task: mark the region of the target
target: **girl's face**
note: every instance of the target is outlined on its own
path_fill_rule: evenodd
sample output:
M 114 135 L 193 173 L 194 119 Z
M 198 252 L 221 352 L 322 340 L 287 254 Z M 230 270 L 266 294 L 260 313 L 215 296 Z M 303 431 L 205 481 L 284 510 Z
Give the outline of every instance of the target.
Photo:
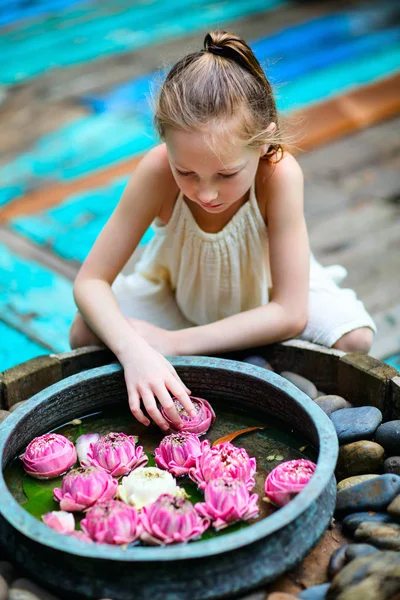
M 230 206 L 244 197 L 254 180 L 258 166 L 260 157 L 265 151 L 264 147 L 255 149 L 247 147 L 244 143 L 238 140 L 233 144 L 221 139 L 221 153 L 217 156 L 211 148 L 206 134 L 202 132 L 187 132 L 169 127 L 166 132 L 166 144 L 171 168 L 176 181 L 186 198 L 198 204 L 206 211 L 212 213 L 222 213 Z

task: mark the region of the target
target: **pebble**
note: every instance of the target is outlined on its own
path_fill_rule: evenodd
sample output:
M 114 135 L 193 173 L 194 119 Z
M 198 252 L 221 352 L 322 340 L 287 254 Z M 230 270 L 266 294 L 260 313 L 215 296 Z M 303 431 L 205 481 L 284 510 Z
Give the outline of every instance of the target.
M 363 407 L 345 408 L 335 411 L 330 417 L 336 430 L 340 444 L 345 444 L 360 440 L 365 440 L 371 438 L 381 423 L 383 416 L 381 412 L 378 408 L 371 406 L 361 406 Z
M 354 534 L 355 539 L 369 543 L 371 543 L 380 549 L 385 550 L 391 550 L 400 551 L 400 524 L 391 524 L 373 523 L 362 523 L 356 530 Z
M 387 458 L 384 462 L 384 472 L 387 473 L 393 473 L 399 475 L 400 475 L 400 456 L 394 456 Z
M 378 552 L 378 549 L 374 546 L 370 544 L 361 543 L 359 544 L 352 544 L 348 545 L 346 552 L 346 557 L 348 560 L 348 562 L 355 559 L 370 555 L 374 553 Z
M 386 422 L 379 426 L 376 432 L 375 437 L 376 441 L 382 445 L 385 449 L 389 455 L 398 455 L 400 452 L 400 420 L 394 420 Z
M 395 518 L 400 519 L 400 495 L 397 495 L 387 508 L 387 512 L 392 516 Z
M 337 484 L 337 491 L 339 491 L 343 489 L 346 489 L 364 481 L 368 481 L 369 480 L 379 476 L 379 474 L 364 474 L 366 475 L 362 475 L 352 476 L 342 480 Z
M 267 596 L 267 600 L 297 600 L 297 596 L 295 596 L 291 594 L 283 592 L 275 592 Z
M 298 594 L 298 598 L 302 600 L 325 600 L 330 584 L 326 583 L 327 584 L 323 584 L 311 587 Z
M 353 405 L 340 396 L 334 395 L 323 395 L 325 396 L 320 396 L 315 399 L 316 404 L 329 416 L 334 412 L 341 409 L 346 408 L 351 408 Z
M 387 507 L 400 492 L 400 476 L 389 474 L 384 474 L 341 491 L 337 493 L 336 510 L 353 512 L 367 510 L 378 511 Z
M 339 547 L 331 556 L 328 566 L 328 574 L 331 579 L 344 567 L 347 562 L 347 558 L 346 553 L 348 546 L 346 543 L 346 545 Z
M 284 371 L 279 374 L 292 383 L 312 399 L 316 399 L 318 395 L 318 391 L 316 387 L 312 382 L 305 378 L 295 373 L 288 371 Z
M 11 586 L 9 592 L 9 600 L 60 600 L 55 596 L 46 590 L 45 590 L 30 580 L 24 578 L 20 578 L 15 580 Z
M 270 371 L 274 371 L 274 370 L 270 364 L 266 360 L 266 359 L 261 356 L 257 355 L 253 355 L 255 356 L 250 356 L 245 358 L 242 362 L 246 362 L 246 363 L 266 369 Z
M 13 566 L 10 562 L 4 561 L 0 561 L 0 576 L 2 576 L 6 581 L 9 585 L 14 580 L 16 575 L 15 570 Z
M 396 592 L 400 591 L 400 579 L 399 575 L 400 563 L 400 553 L 388 551 L 381 551 L 365 557 L 353 560 L 344 567 L 334 578 L 329 589 L 329 600 L 379 600 L 394 600 L 394 596 Z
M 342 521 L 342 525 L 345 530 L 352 533 L 356 530 L 361 523 L 369 522 L 376 523 L 392 523 L 394 522 L 390 515 L 386 513 L 380 512 L 356 512 L 346 516 Z
M 0 577 L 0 600 L 8 600 L 8 585 L 5 579 L 1 576 Z
M 4 421 L 11 413 L 10 412 L 6 410 L 0 409 L 0 423 Z
M 10 407 L 10 413 L 14 412 L 15 410 L 24 404 L 25 404 L 26 400 L 24 400 L 16 403 Z
M 359 441 L 344 445 L 339 448 L 339 455 L 336 470 L 336 477 L 340 480 L 353 476 L 366 474 L 381 473 L 383 468 L 384 448 L 378 444 L 374 442 L 366 440 Z

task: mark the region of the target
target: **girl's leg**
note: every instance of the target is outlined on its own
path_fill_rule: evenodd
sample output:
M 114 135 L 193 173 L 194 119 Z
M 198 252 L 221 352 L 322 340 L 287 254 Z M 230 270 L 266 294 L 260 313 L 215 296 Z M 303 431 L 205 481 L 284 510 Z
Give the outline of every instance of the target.
M 368 353 L 372 345 L 374 337 L 374 332 L 368 327 L 361 327 L 347 333 L 340 338 L 332 347 L 347 352 L 359 352 Z
M 102 341 L 98 337 L 90 328 L 83 319 L 82 315 L 78 312 L 75 317 L 70 329 L 69 335 L 69 339 L 72 350 L 78 348 L 85 346 L 98 345 L 104 345 Z

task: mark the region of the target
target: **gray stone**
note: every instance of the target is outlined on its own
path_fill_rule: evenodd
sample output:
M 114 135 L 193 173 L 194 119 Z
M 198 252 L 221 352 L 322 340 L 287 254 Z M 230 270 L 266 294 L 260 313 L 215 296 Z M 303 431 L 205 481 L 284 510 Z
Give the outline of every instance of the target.
M 16 409 L 25 404 L 26 400 L 22 400 L 24 401 L 20 401 L 11 406 L 10 411 L 10 413 L 14 412 Z
M 382 550 L 391 550 L 400 551 L 400 525 L 392 523 L 390 524 L 375 523 L 369 522 L 370 523 L 364 522 L 359 525 L 354 534 L 355 539 L 361 541 L 373 544 L 373 545 Z
M 271 371 L 275 371 L 272 367 L 264 357 L 257 355 L 254 355 L 244 358 L 243 362 L 266 369 Z
M 327 600 L 394 600 L 395 594 L 400 591 L 400 553 L 389 551 L 381 551 L 365 557 L 353 560 L 344 567 L 335 577 L 331 583 L 327 596 Z
M 346 545 L 339 547 L 331 556 L 328 566 L 328 574 L 330 578 L 333 578 L 345 565 L 348 561 L 347 560 L 346 552 L 348 547 L 347 543 Z
M 400 477 L 395 475 L 385 474 L 370 480 L 340 491 L 337 495 L 336 510 L 341 511 L 353 512 L 367 510 L 378 511 L 387 507 L 400 492 Z
M 0 409 L 0 423 L 4 421 L 10 414 L 10 412 L 6 410 Z
M 392 420 L 394 421 L 389 421 L 379 426 L 376 432 L 375 437 L 376 441 L 382 445 L 385 449 L 389 455 L 398 455 L 400 452 L 400 420 Z
M 340 396 L 334 395 L 323 395 L 325 396 L 320 396 L 315 399 L 316 404 L 329 416 L 334 412 L 341 409 L 346 408 L 352 408 L 353 405 Z
M 346 557 L 348 560 L 348 562 L 355 559 L 370 555 L 379 551 L 374 545 L 363 543 L 357 544 L 351 544 L 347 546 L 346 553 Z
M 394 521 L 391 516 L 387 513 L 379 512 L 358 512 L 347 515 L 343 520 L 342 525 L 347 532 L 354 533 L 358 526 L 365 522 L 382 523 L 393 523 Z
M 8 585 L 5 579 L 0 575 L 0 600 L 8 600 Z
M 0 576 L 2 576 L 6 581 L 9 585 L 15 579 L 16 575 L 15 570 L 13 566 L 10 562 L 4 561 L 0 561 Z
M 373 406 L 364 406 L 353 408 L 345 408 L 334 412 L 330 417 L 335 427 L 340 444 L 345 444 L 360 440 L 366 440 L 372 437 L 382 421 L 383 416 L 380 410 Z
M 23 578 L 19 578 L 13 582 L 10 588 L 9 595 L 9 600 L 60 600 L 56 596 L 39 586 L 30 580 Z
M 392 516 L 397 519 L 400 519 L 400 495 L 397 495 L 387 508 L 387 512 Z
M 312 382 L 305 378 L 295 373 L 288 371 L 284 371 L 279 374 L 292 383 L 311 398 L 314 399 L 318 397 L 318 391 L 316 387 Z
M 339 454 L 336 469 L 336 476 L 339 481 L 352 476 L 377 473 L 381 473 L 383 469 L 384 451 L 383 447 L 374 442 L 366 440 L 362 440 L 354 443 L 344 445 L 339 448 Z
M 367 481 L 374 478 L 379 476 L 379 474 L 365 474 L 363 475 L 351 476 L 340 481 L 337 485 L 337 490 L 339 491 L 343 489 L 346 489 L 353 486 L 358 484 L 364 481 Z
M 329 583 L 314 586 L 305 590 L 298 595 L 298 598 L 302 600 L 325 600 L 327 596 L 326 595 L 330 585 Z
M 384 472 L 387 473 L 392 473 L 400 476 L 400 456 L 394 456 L 387 458 L 384 462 Z

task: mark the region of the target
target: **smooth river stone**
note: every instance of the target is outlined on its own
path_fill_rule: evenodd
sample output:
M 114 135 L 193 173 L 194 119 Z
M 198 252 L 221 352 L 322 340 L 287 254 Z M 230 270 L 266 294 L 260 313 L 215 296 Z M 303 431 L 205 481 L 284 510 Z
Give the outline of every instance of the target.
M 387 507 L 400 492 L 400 477 L 392 474 L 384 474 L 341 491 L 337 493 L 336 510 L 348 512 L 358 512 L 366 510 L 378 511 Z
M 1 576 L 0 577 L 0 600 L 8 600 L 8 585 L 5 579 Z
M 379 476 L 379 474 L 367 474 L 363 475 L 360 475 L 349 477 L 340 481 L 337 485 L 337 491 L 339 491 L 343 489 L 346 489 L 364 481 L 367 481 L 374 478 Z
M 331 418 L 337 433 L 340 444 L 345 444 L 356 441 L 368 439 L 372 437 L 382 421 L 383 416 L 381 412 L 378 408 L 371 406 L 361 406 L 363 407 L 347 408 L 341 409 L 332 413 Z
M 357 512 L 348 515 L 343 519 L 342 524 L 343 528 L 347 531 L 353 533 L 357 529 L 360 524 L 365 522 L 382 523 L 393 523 L 394 521 L 392 517 L 388 513 L 378 512 Z
M 328 575 L 331 579 L 346 565 L 348 561 L 346 553 L 348 546 L 346 543 L 346 545 L 339 547 L 331 556 L 328 566 Z
M 30 580 L 23 578 L 21 578 L 14 581 L 9 591 L 9 600 L 59 600 L 59 598 L 55 596 L 51 593 L 41 587 L 40 587 Z
M 312 382 L 305 378 L 295 373 L 288 371 L 284 371 L 279 374 L 292 383 L 311 398 L 314 399 L 318 397 L 318 391 L 316 387 Z
M 341 409 L 346 408 L 351 408 L 353 405 L 340 396 L 334 395 L 327 395 L 323 396 L 320 396 L 315 399 L 315 403 L 329 416 L 334 412 Z
M 359 525 L 354 534 L 356 540 L 373 544 L 378 548 L 382 550 L 389 550 L 400 551 L 400 525 L 392 523 L 388 524 L 366 522 Z
M 395 456 L 400 454 L 400 420 L 392 420 L 394 421 L 389 421 L 379 426 L 376 432 L 375 437 L 376 441 L 382 445 L 385 449 L 389 455 Z
M 393 473 L 399 475 L 400 475 L 400 456 L 394 456 L 387 458 L 384 462 L 384 472 L 387 473 Z
M 384 452 L 384 448 L 375 442 L 367 440 L 362 440 L 339 447 L 339 454 L 336 469 L 336 476 L 339 481 L 352 476 L 377 473 L 381 473 L 383 469 Z
M 396 592 L 400 592 L 400 553 L 389 551 L 381 551 L 362 558 L 357 558 L 346 565 L 335 577 L 331 583 L 328 596 L 329 600 L 395 600 Z
M 260 367 L 271 371 L 275 371 L 274 370 L 270 364 L 266 360 L 266 359 L 259 355 L 254 355 L 247 357 L 241 362 L 245 362 L 252 365 Z
M 376 547 L 370 544 L 362 543 L 357 544 L 351 544 L 347 546 L 346 553 L 346 557 L 349 561 L 376 553 L 378 550 Z
M 323 584 L 311 587 L 301 592 L 297 597 L 302 600 L 325 600 L 330 585 L 329 583 Z
M 400 518 L 400 495 L 398 495 L 390 504 L 387 508 L 387 511 L 390 515 L 399 520 Z
M 16 573 L 14 567 L 10 562 L 6 561 L 0 561 L 0 576 L 2 576 L 6 581 L 9 585 L 15 579 L 16 575 Z
M 6 410 L 0 409 L 0 423 L 4 421 L 11 413 L 10 412 Z

